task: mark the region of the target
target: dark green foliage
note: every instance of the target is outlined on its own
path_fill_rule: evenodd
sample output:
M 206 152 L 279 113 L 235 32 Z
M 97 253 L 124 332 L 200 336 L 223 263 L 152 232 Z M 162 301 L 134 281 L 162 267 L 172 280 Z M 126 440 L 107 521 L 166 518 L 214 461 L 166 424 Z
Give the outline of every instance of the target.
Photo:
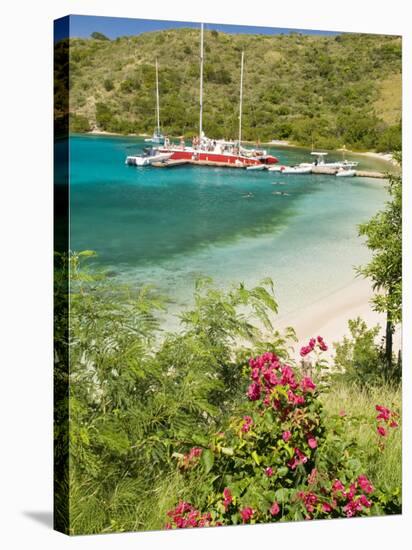
M 338 373 L 338 378 L 342 378 L 344 381 L 366 387 L 372 384 L 382 384 L 385 365 L 384 355 L 382 346 L 377 345 L 376 340 L 379 334 L 380 329 L 379 325 L 372 328 L 368 328 L 365 322 L 358 317 L 357 319 L 349 320 L 348 325 L 350 333 L 350 338 L 346 337 L 339 343 L 335 345 L 336 353 L 334 361 Z
M 389 188 L 390 198 L 385 209 L 379 212 L 368 222 L 361 225 L 359 231 L 360 235 L 365 236 L 367 245 L 372 252 L 372 259 L 368 264 L 358 269 L 359 273 L 372 280 L 373 287 L 376 292 L 373 301 L 375 310 L 386 314 L 387 321 L 386 326 L 385 351 L 386 355 L 386 369 L 385 374 L 386 378 L 399 378 L 400 360 L 395 369 L 392 354 L 392 344 L 394 327 L 402 321 L 402 175 L 390 174 L 389 179 Z M 401 154 L 397 153 L 396 158 L 401 164 Z
M 105 79 L 104 82 L 104 87 L 106 91 L 111 91 L 115 88 L 114 83 L 112 79 Z
M 376 149 L 381 152 L 390 152 L 394 151 L 401 150 L 402 146 L 402 132 L 401 123 L 396 125 L 390 126 L 384 129 L 380 136 Z
M 88 120 L 85 116 L 73 114 L 70 114 L 69 119 L 69 129 L 71 133 L 73 133 L 80 132 L 78 133 L 87 132 L 91 130 L 91 128 Z
M 98 32 L 94 31 L 96 32 L 91 33 L 90 37 L 96 40 L 110 41 L 110 40 L 107 36 L 102 33 Z
M 93 259 L 94 252 L 84 251 L 70 258 L 71 293 L 70 298 L 70 436 L 71 532 L 90 532 L 96 532 L 104 528 L 117 530 L 112 521 L 119 517 L 119 509 L 110 505 L 127 486 L 130 494 L 122 497 L 121 506 L 129 502 L 137 509 L 143 494 L 149 494 L 156 479 L 174 474 L 175 464 L 172 454 L 174 448 L 202 444 L 210 430 L 215 430 L 222 418 L 229 414 L 240 392 L 245 390 L 240 384 L 239 371 L 245 352 L 232 353 L 233 341 L 238 338 L 250 345 L 264 340 L 257 326 L 257 322 L 271 328 L 268 313 L 277 309 L 270 280 L 249 291 L 242 284 L 226 293 L 214 288 L 209 280 L 203 280 L 197 285 L 194 308 L 182 315 L 183 330 L 177 334 L 167 334 L 159 341 L 158 311 L 163 307 L 162 302 L 147 288 L 133 290 L 115 286 L 102 274 L 91 272 L 84 267 L 85 260 Z M 276 333 L 265 346 L 284 348 L 284 341 Z M 93 527 L 87 520 L 88 513 L 93 516 Z M 242 308 L 249 308 L 250 314 L 241 313 Z M 129 521 L 137 519 L 128 511 Z M 136 528 L 132 522 L 126 528 Z

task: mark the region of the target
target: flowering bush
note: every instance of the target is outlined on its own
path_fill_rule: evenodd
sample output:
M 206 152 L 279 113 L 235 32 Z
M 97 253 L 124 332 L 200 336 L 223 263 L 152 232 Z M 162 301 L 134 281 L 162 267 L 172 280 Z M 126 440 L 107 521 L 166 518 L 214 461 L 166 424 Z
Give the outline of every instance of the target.
M 324 414 L 317 387 L 313 379 L 284 362 L 274 353 L 267 352 L 250 360 L 244 371 L 249 381 L 246 392 L 248 403 L 244 413 L 233 419 L 225 431 L 215 435 L 208 448 L 203 451 L 200 462 L 211 483 L 204 489 L 203 514 L 187 503 L 182 513 L 181 507 L 168 513 L 172 520 L 168 527 L 190 527 L 305 519 L 364 516 L 378 511 L 382 499 L 362 470 L 362 465 L 348 443 L 346 448 L 338 434 L 346 419 L 346 412 L 336 416 L 337 427 L 326 431 Z M 386 408 L 379 406 L 377 421 L 394 426 L 397 416 Z M 322 352 L 328 348 L 319 336 L 300 351 L 303 358 L 317 347 Z

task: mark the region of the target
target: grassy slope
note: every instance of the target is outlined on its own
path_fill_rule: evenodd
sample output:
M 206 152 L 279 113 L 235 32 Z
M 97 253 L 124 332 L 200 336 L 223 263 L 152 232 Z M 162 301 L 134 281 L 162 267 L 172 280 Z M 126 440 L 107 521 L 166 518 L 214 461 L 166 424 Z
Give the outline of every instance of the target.
M 238 109 L 240 51 L 245 50 L 244 120 L 244 139 L 287 139 L 310 144 L 313 136 L 316 144 L 336 146 L 345 142 L 353 146 L 373 146 L 376 136 L 368 140 L 365 131 L 348 133 L 346 128 L 355 126 L 365 118 L 365 125 L 379 132 L 387 125 L 399 123 L 401 94 L 401 41 L 399 37 L 373 35 L 307 36 L 297 34 L 269 36 L 215 34 L 207 30 L 205 34 L 205 83 L 204 94 L 205 130 L 211 136 L 236 137 Z M 159 58 L 160 70 L 161 118 L 166 133 L 191 135 L 196 132 L 198 117 L 199 31 L 191 29 L 178 29 L 145 34 L 108 41 L 89 39 L 71 39 L 71 86 L 70 109 L 75 129 L 81 130 L 90 127 L 127 133 L 152 131 L 154 124 L 154 59 Z
M 330 415 L 335 415 L 344 410 L 349 417 L 367 417 L 368 423 L 362 422 L 349 427 L 347 433 L 348 437 L 353 437 L 363 452 L 366 459 L 367 473 L 375 486 L 390 492 L 402 486 L 402 459 L 401 448 L 402 440 L 401 427 L 390 431 L 389 438 L 382 453 L 377 451 L 377 442 L 379 437 L 376 432 L 376 416 L 375 405 L 382 405 L 398 411 L 401 409 L 401 390 L 386 386 L 371 388 L 367 391 L 344 385 L 334 387 L 331 393 L 323 396 L 324 403 L 326 412 Z

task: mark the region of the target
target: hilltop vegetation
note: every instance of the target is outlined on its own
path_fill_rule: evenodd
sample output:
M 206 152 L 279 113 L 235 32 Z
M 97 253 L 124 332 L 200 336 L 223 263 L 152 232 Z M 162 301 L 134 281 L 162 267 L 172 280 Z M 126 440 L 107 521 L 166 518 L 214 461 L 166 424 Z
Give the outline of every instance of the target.
M 205 31 L 204 127 L 209 136 L 232 138 L 236 136 L 238 118 L 240 51 L 245 50 L 244 105 L 244 139 L 265 141 L 273 139 L 284 139 L 305 145 L 333 148 L 343 146 L 360 149 L 392 150 L 400 146 L 401 102 L 401 37 L 358 34 L 323 36 L 294 34 L 269 36 L 261 35 L 235 35 L 212 31 Z M 199 32 L 195 29 L 176 29 L 108 40 L 70 38 L 70 110 L 72 131 L 87 131 L 93 128 L 120 133 L 152 132 L 155 119 L 155 57 L 159 59 L 160 73 L 161 120 L 164 131 L 169 134 L 191 136 L 197 132 L 198 116 L 199 52 Z

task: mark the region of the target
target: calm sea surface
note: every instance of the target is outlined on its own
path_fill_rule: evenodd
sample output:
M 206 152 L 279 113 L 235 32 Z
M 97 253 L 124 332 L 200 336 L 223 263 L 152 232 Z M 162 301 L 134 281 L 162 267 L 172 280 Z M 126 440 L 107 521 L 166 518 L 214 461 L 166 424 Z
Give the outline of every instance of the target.
M 83 136 L 70 137 L 70 194 L 71 250 L 93 249 L 99 254 L 95 263 L 108 269 L 115 276 L 132 284 L 150 283 L 171 299 L 171 311 L 177 311 L 190 301 L 195 279 L 200 275 L 209 275 L 222 287 L 241 281 L 251 286 L 267 276 L 274 280 L 282 314 L 290 313 L 349 283 L 354 277 L 353 267 L 368 260 L 368 251 L 357 234 L 357 225 L 367 220 L 382 206 L 387 197 L 384 180 L 312 175 L 280 175 L 276 173 L 202 167 L 178 167 L 171 169 L 140 168 L 125 166 L 125 156 L 140 151 L 144 144 L 139 138 Z M 286 165 L 309 160 L 308 150 L 301 149 L 273 148 L 272 152 Z M 383 162 L 359 157 L 362 168 L 386 170 L 387 166 Z

